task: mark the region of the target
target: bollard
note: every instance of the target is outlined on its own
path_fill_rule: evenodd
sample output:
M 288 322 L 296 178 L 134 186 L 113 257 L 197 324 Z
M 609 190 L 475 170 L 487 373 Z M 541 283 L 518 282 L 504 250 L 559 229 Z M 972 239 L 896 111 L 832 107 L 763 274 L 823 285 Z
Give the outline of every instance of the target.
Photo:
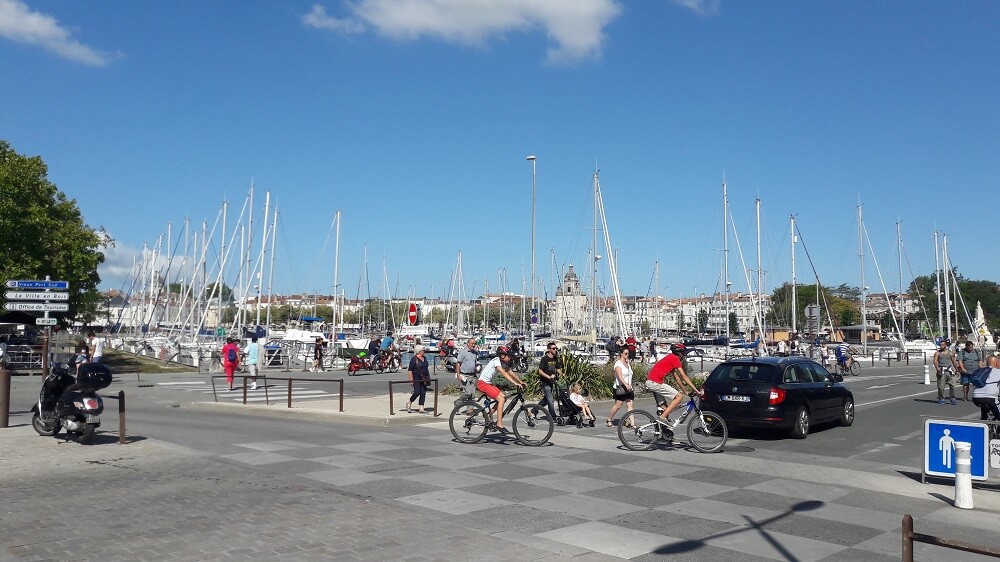
M 930 385 L 929 366 L 925 364 L 924 367 L 924 380 L 923 384 L 926 385 Z
M 119 444 L 123 445 L 127 444 L 126 433 L 125 406 L 125 395 L 124 391 L 119 391 L 118 397 L 119 401 Z
M 10 393 L 11 383 L 11 373 L 9 370 L 0 368 L 0 428 L 9 428 Z
M 954 506 L 963 509 L 973 509 L 972 489 L 971 478 L 971 444 L 966 442 L 955 442 L 955 452 L 956 456 L 955 461 L 956 470 L 955 481 L 955 497 Z

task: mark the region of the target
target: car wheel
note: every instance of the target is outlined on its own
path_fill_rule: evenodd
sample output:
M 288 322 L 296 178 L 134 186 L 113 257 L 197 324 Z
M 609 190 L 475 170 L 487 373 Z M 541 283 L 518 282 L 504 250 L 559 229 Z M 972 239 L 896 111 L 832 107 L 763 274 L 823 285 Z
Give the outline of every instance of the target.
M 846 427 L 852 425 L 855 417 L 855 409 L 853 400 L 850 398 L 845 399 L 841 413 L 840 422 L 841 425 Z
M 791 431 L 791 437 L 798 439 L 804 439 L 808 436 L 810 425 L 810 415 L 808 409 L 803 406 L 797 412 Z

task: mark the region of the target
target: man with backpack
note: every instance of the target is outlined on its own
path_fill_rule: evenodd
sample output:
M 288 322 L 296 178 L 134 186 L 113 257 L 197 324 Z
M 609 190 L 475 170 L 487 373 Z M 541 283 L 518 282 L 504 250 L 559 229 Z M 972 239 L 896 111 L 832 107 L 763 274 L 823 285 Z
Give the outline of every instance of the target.
M 982 420 L 988 420 L 988 413 L 992 412 L 993 416 L 995 420 L 1000 420 L 1000 398 L 998 398 L 998 392 L 1000 392 L 1000 357 L 994 355 L 990 355 L 987 360 L 987 364 L 989 372 L 984 381 L 978 380 L 980 373 L 978 372 L 971 377 L 973 381 L 972 398 L 974 404 L 980 407 Z M 983 386 L 978 386 L 981 381 Z
M 957 358 L 959 367 L 959 371 L 961 375 L 960 382 L 963 388 L 964 400 L 968 402 L 970 389 L 970 375 L 979 368 L 982 360 L 979 351 L 975 349 L 973 341 L 969 340 L 965 342 L 965 347 L 957 353 Z
M 227 344 L 220 350 L 227 382 L 228 391 L 234 391 L 234 378 L 235 372 L 239 365 L 239 350 L 238 346 L 233 338 L 227 338 Z

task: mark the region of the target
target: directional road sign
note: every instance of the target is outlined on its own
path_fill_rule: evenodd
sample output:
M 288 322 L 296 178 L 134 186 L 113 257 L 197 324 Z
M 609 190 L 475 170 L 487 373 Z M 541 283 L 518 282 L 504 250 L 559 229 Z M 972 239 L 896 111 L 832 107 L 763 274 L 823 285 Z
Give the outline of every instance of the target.
M 63 292 L 20 291 L 6 291 L 4 294 L 6 300 L 31 300 L 42 301 L 46 300 L 53 301 L 65 301 L 69 300 L 69 293 Z
M 53 326 L 57 324 L 57 318 L 36 318 L 36 325 L 43 326 Z
M 67 290 L 69 289 L 69 284 L 67 281 L 45 280 L 9 280 L 5 283 L 7 288 L 16 289 L 44 289 Z
M 47 303 L 25 302 L 7 302 L 3 307 L 9 311 L 36 312 L 65 312 L 69 310 L 69 303 Z
M 984 480 L 988 478 L 989 457 L 987 424 L 982 423 L 947 420 L 926 419 L 925 423 L 924 464 L 924 473 L 928 475 L 955 477 L 955 442 L 966 442 L 971 444 L 971 479 L 976 480 Z

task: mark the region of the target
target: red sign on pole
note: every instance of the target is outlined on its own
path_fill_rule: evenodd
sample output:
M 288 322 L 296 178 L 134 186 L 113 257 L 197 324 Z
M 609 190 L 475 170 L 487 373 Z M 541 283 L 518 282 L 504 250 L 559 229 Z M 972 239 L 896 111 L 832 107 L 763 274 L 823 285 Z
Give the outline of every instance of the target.
M 410 325 L 416 325 L 418 320 L 418 308 L 416 303 L 409 303 L 408 318 Z

